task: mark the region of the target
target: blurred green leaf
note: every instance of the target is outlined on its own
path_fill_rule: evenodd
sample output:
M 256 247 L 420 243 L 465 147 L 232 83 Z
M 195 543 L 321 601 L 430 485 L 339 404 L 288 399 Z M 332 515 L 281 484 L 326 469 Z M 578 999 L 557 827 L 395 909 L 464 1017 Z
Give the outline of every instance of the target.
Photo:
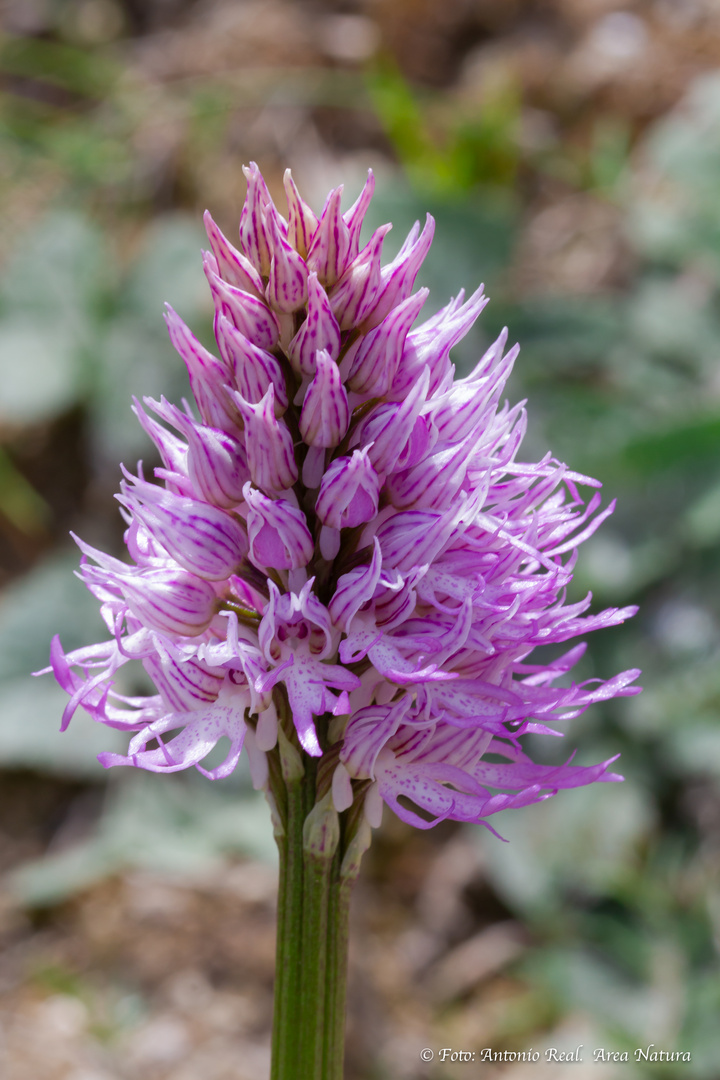
M 30 672 L 47 665 L 50 639 L 60 629 L 65 649 L 73 649 L 107 636 L 107 631 L 100 617 L 97 602 L 75 575 L 79 560 L 79 553 L 73 551 L 51 557 L 27 575 L 5 587 L 0 598 L 0 682 L 13 677 L 27 678 Z
M 22 532 L 27 535 L 41 535 L 49 523 L 50 511 L 48 504 L 17 468 L 7 453 L 0 446 L 0 512 Z
M 0 382 L 2 386 L 2 397 L 0 401 L 0 420 L 13 423 L 31 423 L 57 415 L 76 401 L 80 395 L 82 384 L 82 375 L 72 337 L 60 327 L 32 325 L 24 318 L 4 319 L 0 324 Z
M 204 875 L 221 867 L 229 854 L 245 854 L 274 864 L 276 852 L 269 812 L 263 796 L 239 784 L 197 782 L 194 777 L 159 777 L 135 771 L 111 788 L 107 806 L 93 838 L 68 850 L 25 865 L 12 875 L 9 886 L 26 905 L 55 903 L 107 876 L 132 868 L 152 869 L 154 873 L 190 876 Z
M 18 37 L 6 36 L 0 44 L 0 71 L 8 75 L 39 79 L 71 92 L 92 97 L 102 97 L 107 93 L 120 72 L 120 67 L 107 56 L 97 50 L 91 51 L 49 40 L 33 37 Z
M 527 814 L 499 813 L 491 822 L 508 844 L 483 844 L 493 885 L 510 905 L 530 920 L 561 907 L 566 890 L 578 889 L 587 894 L 600 894 L 614 886 L 633 860 L 654 822 L 653 803 L 636 783 L 595 784 L 559 794 L 535 807 Z

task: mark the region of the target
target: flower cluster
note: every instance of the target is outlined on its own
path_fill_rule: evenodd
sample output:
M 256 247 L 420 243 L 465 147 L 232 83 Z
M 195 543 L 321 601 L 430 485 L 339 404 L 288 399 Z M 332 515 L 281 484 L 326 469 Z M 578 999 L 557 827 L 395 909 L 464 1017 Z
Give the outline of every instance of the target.
M 478 822 L 502 809 L 534 803 L 561 789 L 617 778 L 606 761 L 592 767 L 535 765 L 519 746 L 523 733 L 559 734 L 550 724 L 576 716 L 593 702 L 635 692 L 636 670 L 578 685 L 562 678 L 584 652 L 580 644 L 548 664 L 527 663 L 533 649 L 621 622 L 635 611 L 628 608 L 587 615 L 590 600 L 564 602 L 578 547 L 610 512 L 595 492 L 585 505 L 577 488 L 600 486 L 547 456 L 537 464 L 517 460 L 525 425 L 524 408 L 501 402 L 516 352 L 501 334 L 464 379 L 455 379 L 450 354 L 487 303 L 481 288 L 466 300 L 463 293 L 416 326 L 429 292 L 413 285 L 433 238 L 433 221 L 415 226 L 391 263 L 381 264 L 385 225 L 360 248 L 360 233 L 375 184 L 371 174 L 353 207 L 341 212 L 342 187 L 331 191 L 318 218 L 286 172 L 287 220 L 277 210 L 255 164 L 245 170 L 248 186 L 236 249 L 205 214 L 210 246 L 203 263 L 214 302 L 217 355 L 205 349 L 173 310 L 166 315 L 171 341 L 187 367 L 197 410 L 147 398 L 134 411 L 163 459 L 153 481 L 126 473 L 118 496 L 127 525 L 128 564 L 79 542 L 84 582 L 101 603 L 110 640 L 65 654 L 57 637 L 52 645 L 51 669 L 69 696 L 63 727 L 79 705 L 101 723 L 133 733 L 126 756 L 106 752 L 103 766 L 129 765 L 164 773 L 194 766 L 211 778 L 226 777 L 246 747 L 256 785 L 267 785 L 268 755 L 277 744 L 279 723 L 305 754 L 331 763 L 334 807 L 341 812 L 362 796 L 367 821 L 377 823 L 383 800 L 404 819 L 424 829 L 444 818 Z M 115 672 L 130 659 L 140 659 L 157 692 L 149 697 L 127 698 L 113 689 Z M 230 740 L 226 759 L 209 770 L 201 763 L 223 736 Z

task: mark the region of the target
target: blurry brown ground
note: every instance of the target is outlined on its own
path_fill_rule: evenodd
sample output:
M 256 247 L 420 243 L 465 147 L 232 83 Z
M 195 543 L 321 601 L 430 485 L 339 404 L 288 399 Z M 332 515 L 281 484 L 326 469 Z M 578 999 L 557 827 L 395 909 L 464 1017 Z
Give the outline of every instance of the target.
M 522 93 L 524 135 L 529 144 L 561 142 L 581 153 L 598 119 L 623 116 L 633 137 L 675 103 L 693 75 L 720 64 L 720 9 L 709 0 L 666 0 L 620 4 L 607 0 L 373 0 L 364 3 L 186 2 L 182 0 L 90 0 L 65 5 L 68 36 L 113 49 L 125 68 L 128 94 L 150 99 L 132 134 L 147 211 L 209 205 L 223 225 L 238 217 L 241 194 L 239 163 L 254 156 L 276 181 L 287 161 L 318 191 L 346 167 L 361 168 L 367 158 L 393 168 L 392 148 L 373 112 L 254 103 L 238 111 L 223 139 L 198 158 L 175 93 L 176 87 L 218 72 L 269 99 L 272 84 L 299 67 L 358 74 L 363 64 L 387 51 L 412 83 L 445 91 L 447 107 L 470 108 L 495 80 L 510 80 Z M 137 872 L 110 879 L 60 906 L 26 912 L 6 896 L 0 911 L 0 1071 L 5 1080 L 257 1080 L 267 1074 L 272 989 L 275 881 L 267 866 L 240 862 L 201 882 Z M 370 856 L 356 897 L 349 1011 L 348 1078 L 442 1076 L 419 1064 L 422 1046 L 486 1046 L 509 1003 L 542 1021 L 543 1005 L 503 972 L 527 942 L 485 881 L 478 849 L 448 827 L 419 835 L 389 821 Z M 571 182 L 520 172 L 527 225 L 514 269 L 518 287 L 529 292 L 555 288 L 590 293 L 618 285 L 627 269 L 612 205 L 576 191 Z M 94 487 L 82 466 L 82 416 L 73 413 L 42 429 L 5 431 L 3 441 L 54 511 L 47 533 L 28 542 L 9 521 L 2 522 L 3 581 L 25 571 L 99 502 L 107 515 L 112 501 Z M 15 773 L 4 776 L 0 807 L 0 871 L 5 872 L 52 846 L 70 818 L 91 824 L 97 805 L 84 785 Z M 0 253 L 53 198 L 63 177 L 37 172 L 22 190 L 6 190 Z M 48 34 L 49 2 L 7 0 L 0 7 L 6 31 L 41 39 Z M 98 213 L 113 216 L 112 196 L 99 198 Z M 120 230 L 121 242 L 132 248 L 135 224 Z M 40 89 L 18 83 L 5 92 L 31 95 Z M 536 1067 L 534 1080 L 556 1075 Z

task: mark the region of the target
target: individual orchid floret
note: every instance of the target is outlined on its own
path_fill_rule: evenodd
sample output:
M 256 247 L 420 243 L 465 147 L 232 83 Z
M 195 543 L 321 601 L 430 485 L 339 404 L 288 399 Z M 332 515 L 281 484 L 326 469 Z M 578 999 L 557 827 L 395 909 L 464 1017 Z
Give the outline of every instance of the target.
M 215 272 L 227 283 L 256 296 L 261 300 L 264 296 L 264 288 L 262 278 L 251 262 L 228 241 L 213 220 L 209 212 L 205 210 L 204 221 L 206 230 L 216 262 Z
M 306 319 L 288 346 L 288 356 L 293 368 L 298 374 L 313 375 L 315 371 L 315 362 L 318 351 L 326 351 L 334 360 L 338 359 L 342 341 L 341 331 L 333 312 L 327 294 L 318 281 L 317 273 L 312 272 L 308 279 L 308 303 Z
M 191 389 L 204 424 L 232 433 L 237 431 L 239 420 L 238 412 L 231 402 L 225 389 L 232 376 L 232 372 L 228 365 L 213 355 L 200 344 L 180 318 L 168 304 L 165 319 L 172 344 L 186 364 Z
M 273 252 L 271 260 L 267 293 L 268 302 L 275 310 L 285 313 L 292 313 L 303 307 L 307 303 L 308 269 L 302 257 L 282 235 L 275 218 L 270 217 L 270 226 L 272 234 Z
M 286 169 L 284 176 L 284 184 L 288 206 L 288 227 L 287 240 L 302 258 L 306 258 L 318 225 L 318 219 L 314 213 L 301 197 L 296 186 L 291 174 L 291 169 Z
M 379 479 L 370 462 L 367 450 L 355 450 L 351 457 L 336 458 L 327 469 L 322 481 L 315 508 L 318 517 L 325 525 L 335 529 L 352 528 L 369 521 L 377 514 L 380 485 Z
M 247 181 L 247 195 L 240 219 L 239 231 L 241 244 L 245 254 L 261 277 L 269 276 L 272 254 L 272 240 L 266 220 L 265 209 L 271 200 L 266 184 L 255 162 L 251 162 L 250 167 L 242 167 Z
M 276 357 L 266 350 L 255 345 L 231 323 L 225 315 L 220 314 L 216 320 L 215 331 L 220 353 L 233 372 L 237 388 L 244 398 L 254 404 L 260 401 L 271 384 L 274 389 L 274 396 L 278 412 L 284 412 L 288 405 L 288 401 L 282 369 Z
M 236 329 L 260 349 L 271 350 L 276 346 L 280 333 L 280 327 L 276 316 L 264 302 L 253 295 L 226 283 L 215 273 L 206 261 L 205 270 L 215 306 L 218 315 L 225 315 Z
M 227 509 L 237 506 L 242 500 L 242 489 L 249 476 L 244 440 L 221 430 L 200 424 L 181 410 L 173 408 L 171 414 L 160 412 L 188 439 L 184 464 L 193 493 L 212 505 Z M 157 411 L 163 407 L 149 399 L 145 401 Z M 167 483 L 169 478 L 168 473 L 163 473 Z
M 281 570 L 303 568 L 309 563 L 314 551 L 313 541 L 303 512 L 286 499 L 271 500 L 247 483 L 244 490 L 244 499 L 248 506 L 247 525 L 250 557 L 259 568 L 268 567 Z
M 354 435 L 351 445 L 362 444 L 367 446 L 370 461 L 378 473 L 390 473 L 400 461 L 402 466 L 414 464 L 423 457 L 428 448 L 429 438 L 429 427 L 419 415 L 426 402 L 429 385 L 429 373 L 425 370 L 402 402 L 377 406 L 359 426 Z
M 270 582 L 270 599 L 258 631 L 258 641 L 271 669 L 267 677 L 260 679 L 258 685 L 263 690 L 270 689 L 280 681 L 284 683 L 292 709 L 293 721 L 302 747 L 310 756 L 320 757 L 322 753 L 313 717 L 333 711 L 339 701 L 331 690 L 351 691 L 359 686 L 359 678 L 342 666 L 326 662 L 337 650 L 337 633 L 326 609 L 312 593 L 313 580 L 309 580 L 299 594 L 279 593 L 274 583 Z
M 237 391 L 233 394 L 245 422 L 245 445 L 251 478 L 254 484 L 263 491 L 280 492 L 292 486 L 299 477 L 295 460 L 292 436 L 283 421 L 276 418 L 274 388 L 271 383 L 260 402 L 256 404 L 246 401 Z
M 372 170 L 368 170 L 367 179 L 360 194 L 351 208 L 343 216 L 349 232 L 350 260 L 356 259 L 359 249 L 360 235 L 364 220 L 375 190 L 375 179 Z
M 210 581 L 227 579 L 235 571 L 248 549 L 247 537 L 242 526 L 227 512 L 195 499 L 185 498 L 127 474 L 128 482 L 121 485 L 122 493 L 118 498 L 122 505 L 145 526 L 156 541 L 184 568 Z
M 337 365 L 327 351 L 317 352 L 315 374 L 306 391 L 299 420 L 299 429 L 304 441 L 311 447 L 332 447 L 338 445 L 347 432 L 350 421 L 350 412 L 347 395 Z
M 406 239 L 394 261 L 382 269 L 381 282 L 373 308 L 365 320 L 368 328 L 378 325 L 392 309 L 410 296 L 419 270 L 430 249 L 434 234 L 435 222 L 429 213 L 421 235 L 418 221 Z
M 390 225 L 385 225 L 375 231 L 365 249 L 349 264 L 342 277 L 333 288 L 330 297 L 332 310 L 342 330 L 347 330 L 356 325 L 361 324 L 373 306 L 380 287 L 381 277 L 381 258 L 384 239 L 390 229 Z
M 401 359 L 406 338 L 429 293 L 428 289 L 422 289 L 392 310 L 380 324 L 363 338 L 353 358 L 347 378 L 348 386 L 357 393 L 365 393 L 375 396 L 385 395 L 392 384 Z
M 101 571 L 86 565 L 83 570 L 83 578 L 90 587 L 106 583 L 109 589 L 117 588 L 133 615 L 146 627 L 166 634 L 195 637 L 207 630 L 216 610 L 216 593 L 208 581 L 177 566 L 171 566 L 116 573 Z
M 350 250 L 350 231 L 341 213 L 340 204 L 343 189 L 341 185 L 330 193 L 311 244 L 306 261 L 309 270 L 316 272 L 319 280 L 324 287 L 329 288 L 341 277 L 348 263 Z

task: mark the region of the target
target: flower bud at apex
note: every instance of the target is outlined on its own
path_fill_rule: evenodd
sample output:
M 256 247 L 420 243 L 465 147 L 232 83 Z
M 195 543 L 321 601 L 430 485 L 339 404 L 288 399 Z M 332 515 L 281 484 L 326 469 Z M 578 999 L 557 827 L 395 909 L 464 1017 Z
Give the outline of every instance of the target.
M 315 371 L 315 359 L 318 351 L 327 351 L 334 361 L 338 358 L 341 346 L 341 331 L 333 313 L 327 294 L 320 284 L 316 273 L 311 272 L 308 279 L 308 302 L 307 317 L 288 347 L 288 355 L 293 368 L 298 374 L 313 375 Z
M 354 451 L 352 457 L 343 457 L 335 459 L 328 468 L 322 481 L 316 505 L 316 512 L 323 524 L 337 529 L 354 527 L 370 520 L 377 514 L 380 482 L 369 460 L 367 450 Z
M 271 215 L 269 221 L 273 239 L 273 248 L 267 292 L 267 299 L 271 306 L 281 312 L 292 313 L 304 306 L 307 300 L 308 269 L 303 259 L 281 235 L 274 218 Z
M 259 568 L 266 566 L 278 569 L 294 569 L 307 565 L 313 554 L 314 546 L 303 512 L 285 499 L 271 500 L 247 483 L 243 493 L 249 509 L 247 519 L 250 557 Z
M 299 422 L 300 432 L 305 442 L 311 446 L 330 447 L 338 445 L 348 430 L 350 419 L 350 411 L 346 392 L 342 383 L 338 367 L 329 354 L 324 350 L 317 353 L 316 360 L 316 372 L 306 391 Z
M 375 185 L 371 172 L 354 206 L 341 213 L 341 186 L 331 191 L 319 216 L 303 201 L 289 172 L 284 175 L 289 221 L 282 219 L 256 164 L 251 163 L 236 250 L 206 213 L 210 247 L 202 259 L 215 308 L 214 327 L 219 356 L 208 352 L 171 308 L 166 317 L 171 341 L 187 368 L 194 404 L 145 399 L 152 416 L 135 402 L 137 417 L 163 459 L 154 484 L 126 473 L 119 496 L 129 562 L 122 562 L 83 543 L 80 576 L 101 605 L 109 640 L 65 653 L 55 640 L 50 668 L 68 697 L 63 726 L 80 706 L 94 719 L 132 734 L 127 755 L 105 754 L 101 762 L 165 772 L 194 767 L 212 780 L 229 774 L 245 750 L 254 783 L 268 792 L 281 833 L 289 805 L 280 788 L 300 782 L 310 757 L 320 759 L 323 795 L 304 822 L 304 845 L 313 873 L 322 876 L 340 840 L 338 813 L 343 813 L 342 878 L 353 879 L 385 802 L 403 820 L 424 829 L 444 820 L 483 822 L 498 811 L 533 804 L 564 788 L 619 779 L 606 762 L 588 766 L 535 764 L 520 746 L 524 734 L 544 735 L 596 702 L 636 693 L 634 669 L 608 679 L 575 683 L 568 674 L 583 652 L 576 647 L 550 661 L 530 662 L 536 645 L 558 644 L 625 621 L 634 607 L 589 613 L 590 599 L 567 602 L 577 550 L 612 510 L 579 489 L 598 485 L 548 456 L 534 463 L 518 456 L 526 425 L 524 411 L 504 402 L 504 388 L 517 352 L 502 333 L 465 378 L 455 380 L 452 351 L 488 302 L 481 287 L 466 299 L 462 291 L 419 326 L 415 324 L 429 292 L 413 286 L 432 239 L 434 222 L 416 223 L 393 261 L 382 267 L 383 225 L 360 251 L 360 235 Z M 118 670 L 130 659 L 139 660 L 158 692 L 130 698 L 114 691 Z M 231 743 L 226 759 L 211 769 L 202 763 L 221 738 Z
M 382 245 L 385 237 L 392 226 L 388 224 L 377 229 L 366 247 L 347 268 L 342 277 L 333 288 L 330 300 L 332 308 L 342 331 L 361 323 L 374 304 L 380 286 Z
M 247 258 L 234 248 L 220 230 L 206 209 L 204 216 L 204 223 L 210 244 L 217 263 L 217 273 L 225 281 L 243 291 L 255 295 L 259 299 L 264 299 L 264 288 L 261 276 Z
M 308 269 L 316 272 L 322 285 L 326 287 L 332 286 L 344 272 L 348 261 L 350 246 L 350 237 L 349 230 L 340 212 L 340 205 L 343 187 L 341 186 L 331 191 L 322 214 L 306 260 Z
M 284 176 L 284 184 L 288 206 L 288 241 L 302 258 L 306 258 L 318 225 L 317 217 L 300 196 L 291 174 L 291 169 L 286 169 Z
M 339 843 L 340 835 L 340 830 L 338 813 L 333 804 L 332 791 L 328 791 L 326 795 L 313 806 L 305 821 L 303 831 L 303 849 L 306 855 L 325 861 L 332 859 Z
M 242 167 L 248 184 L 247 195 L 241 215 L 239 232 L 241 243 L 244 253 L 261 276 L 267 277 L 270 271 L 271 255 L 271 238 L 265 221 L 264 208 L 272 200 L 256 163 L 252 162 L 249 167 Z
M 350 209 L 343 217 L 348 227 L 350 248 L 349 255 L 351 260 L 358 255 L 361 229 L 375 189 L 375 180 L 373 172 L 369 169 L 366 181 L 362 190 L 356 201 Z

